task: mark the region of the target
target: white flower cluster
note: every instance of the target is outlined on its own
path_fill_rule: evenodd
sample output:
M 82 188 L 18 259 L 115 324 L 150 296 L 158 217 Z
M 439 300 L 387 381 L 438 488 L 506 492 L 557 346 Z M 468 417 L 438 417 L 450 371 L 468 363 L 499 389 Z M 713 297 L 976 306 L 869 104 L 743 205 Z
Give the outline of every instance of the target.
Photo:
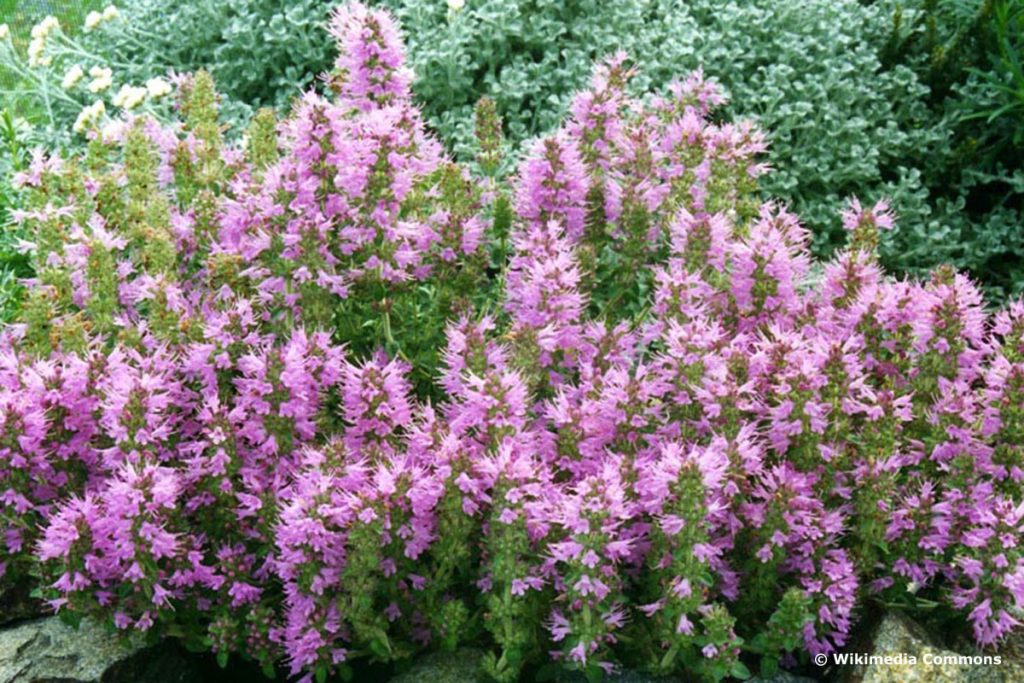
M 44 39 L 55 29 L 59 29 L 59 23 L 55 16 L 48 15 L 38 24 L 33 27 L 31 31 L 31 38 L 36 39 Z
M 8 24 L 4 23 L 0 25 L 0 40 L 4 40 L 8 38 L 10 34 L 10 30 Z
M 79 133 L 83 133 L 89 128 L 93 126 L 100 121 L 106 112 L 105 106 L 102 100 L 96 100 L 93 104 L 83 108 L 76 119 L 73 128 L 74 132 Z
M 126 110 L 130 110 L 135 108 L 145 100 L 148 91 L 146 87 L 134 86 L 125 83 L 111 101 L 113 104 Z
M 65 74 L 61 84 L 63 89 L 68 90 L 74 87 L 84 76 L 84 71 L 81 65 L 75 63 Z
M 46 42 L 47 37 L 55 30 L 59 30 L 59 22 L 54 16 L 48 15 L 40 22 L 34 26 L 31 31 L 31 40 L 27 50 L 30 67 L 50 66 L 53 58 L 45 54 Z
M 146 89 L 150 98 L 154 99 L 158 99 L 168 95 L 172 92 L 173 89 L 170 83 L 163 79 L 158 77 L 154 77 L 146 82 Z
M 173 91 L 172 85 L 166 79 L 155 77 L 148 80 L 144 86 L 137 86 L 129 84 L 123 84 L 110 101 L 113 106 L 128 110 L 134 109 L 140 105 L 148 98 L 155 100 L 165 97 Z M 113 83 L 113 71 L 109 68 L 96 65 L 90 68 L 88 72 L 90 80 L 86 87 L 92 94 L 98 94 L 109 90 Z M 80 83 L 86 73 L 82 66 L 76 63 L 67 70 L 60 85 L 66 90 L 70 90 Z M 91 119 L 91 114 L 96 111 L 94 104 L 92 109 L 87 108 L 82 111 L 75 125 L 75 131 L 83 130 Z
M 111 87 L 112 83 L 112 71 L 110 68 L 95 66 L 89 69 L 89 74 L 92 79 L 87 87 L 91 93 L 99 93 L 104 91 Z
M 115 20 L 120 16 L 119 10 L 113 5 L 108 5 L 102 12 L 96 11 L 90 11 L 86 16 L 83 28 L 84 32 L 88 33 L 97 28 L 103 23 Z

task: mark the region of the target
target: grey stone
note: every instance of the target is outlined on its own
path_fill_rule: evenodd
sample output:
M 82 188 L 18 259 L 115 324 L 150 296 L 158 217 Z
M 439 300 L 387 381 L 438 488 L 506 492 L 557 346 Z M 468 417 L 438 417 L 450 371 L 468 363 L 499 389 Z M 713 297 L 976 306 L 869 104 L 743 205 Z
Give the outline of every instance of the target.
M 870 654 L 879 657 L 889 656 L 888 662 L 876 659 L 864 664 L 853 666 L 846 679 L 863 683 L 1018 683 L 1024 680 L 1024 661 L 1009 652 L 955 652 L 940 645 L 919 625 L 903 615 L 887 614 L 874 632 Z M 986 657 L 999 657 L 999 661 L 982 659 Z
M 0 630 L 0 683 L 193 683 L 199 680 L 199 674 L 190 661 L 179 654 L 172 644 L 148 647 L 140 636 L 125 638 L 110 633 L 94 623 L 83 621 L 77 631 L 54 617 L 50 617 L 26 622 Z

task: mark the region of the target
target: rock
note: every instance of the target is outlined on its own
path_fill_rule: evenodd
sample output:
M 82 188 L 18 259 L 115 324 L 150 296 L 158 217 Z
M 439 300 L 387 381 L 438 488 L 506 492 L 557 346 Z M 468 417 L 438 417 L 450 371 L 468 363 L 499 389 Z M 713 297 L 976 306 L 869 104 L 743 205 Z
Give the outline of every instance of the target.
M 863 683 L 1015 683 L 1024 680 L 1024 661 L 1014 656 L 985 652 L 955 652 L 939 645 L 922 627 L 903 615 L 887 614 L 874 632 L 871 652 L 865 654 L 875 657 L 868 662 L 852 663 L 847 680 Z
M 483 657 L 483 653 L 477 650 L 461 649 L 454 652 L 438 652 L 416 658 L 410 669 L 392 678 L 390 683 L 484 683 L 485 679 L 480 670 Z
M 200 680 L 198 672 L 192 663 L 170 643 L 147 647 L 140 636 L 127 639 L 109 633 L 94 623 L 84 621 L 76 631 L 54 616 L 23 623 L 0 631 L 0 683 L 193 683 Z

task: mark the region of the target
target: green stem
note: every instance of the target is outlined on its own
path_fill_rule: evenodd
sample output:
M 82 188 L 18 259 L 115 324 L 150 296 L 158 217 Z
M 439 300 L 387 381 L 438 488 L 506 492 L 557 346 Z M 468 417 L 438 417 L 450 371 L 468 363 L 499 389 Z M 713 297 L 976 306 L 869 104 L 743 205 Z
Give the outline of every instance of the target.
M 659 663 L 659 668 L 664 671 L 669 669 L 674 660 L 679 648 L 679 642 L 674 642 Z

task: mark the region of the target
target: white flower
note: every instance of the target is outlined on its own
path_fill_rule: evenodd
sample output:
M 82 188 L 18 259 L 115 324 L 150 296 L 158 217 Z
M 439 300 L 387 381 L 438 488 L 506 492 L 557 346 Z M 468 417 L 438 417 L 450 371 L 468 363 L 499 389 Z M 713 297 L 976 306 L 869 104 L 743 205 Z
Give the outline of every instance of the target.
M 102 100 L 96 100 L 93 104 L 83 108 L 76 119 L 73 128 L 74 132 L 79 133 L 83 133 L 89 128 L 99 121 L 105 114 L 105 106 Z
M 66 90 L 73 88 L 82 78 L 84 75 L 84 70 L 79 64 L 75 64 L 64 75 L 62 82 L 62 87 Z
M 54 29 L 59 28 L 59 22 L 54 16 L 48 15 L 31 29 L 31 39 L 45 39 Z
M 80 133 L 84 132 L 89 122 L 89 107 L 84 107 L 79 113 L 73 125 L 73 131 L 76 133 Z
M 73 125 L 73 131 L 76 133 L 83 133 L 85 130 L 89 122 L 89 111 L 87 106 L 81 110 Z
M 146 83 L 146 89 L 151 98 L 156 99 L 166 96 L 172 92 L 172 86 L 166 80 L 157 77 L 148 80 Z
M 120 16 L 119 11 L 114 5 L 109 5 L 103 10 L 102 17 L 105 21 L 112 21 L 116 19 Z
M 83 29 L 86 33 L 90 32 L 99 26 L 103 20 L 103 16 L 100 12 L 94 11 L 90 11 L 86 16 Z
M 44 37 L 36 37 L 31 40 L 27 50 L 29 65 L 31 67 L 36 67 L 46 65 L 50 59 L 44 57 L 45 48 L 46 46 Z
M 0 25 L 0 40 L 3 40 L 9 37 L 10 31 L 8 24 L 4 23 Z
M 128 84 L 124 84 L 120 89 L 111 102 L 116 106 L 129 110 L 133 109 L 144 101 L 147 94 L 147 89 L 143 87 L 132 86 Z
M 128 94 L 123 105 L 124 109 L 129 110 L 133 109 L 140 104 L 145 101 L 147 92 L 145 87 L 134 87 Z
M 93 93 L 99 93 L 111 87 L 112 83 L 112 69 L 95 66 L 90 69 L 89 73 L 92 79 L 88 86 L 89 91 Z
M 455 12 L 459 12 L 464 8 L 465 4 L 465 0 L 447 0 L 447 4 L 450 11 Z

